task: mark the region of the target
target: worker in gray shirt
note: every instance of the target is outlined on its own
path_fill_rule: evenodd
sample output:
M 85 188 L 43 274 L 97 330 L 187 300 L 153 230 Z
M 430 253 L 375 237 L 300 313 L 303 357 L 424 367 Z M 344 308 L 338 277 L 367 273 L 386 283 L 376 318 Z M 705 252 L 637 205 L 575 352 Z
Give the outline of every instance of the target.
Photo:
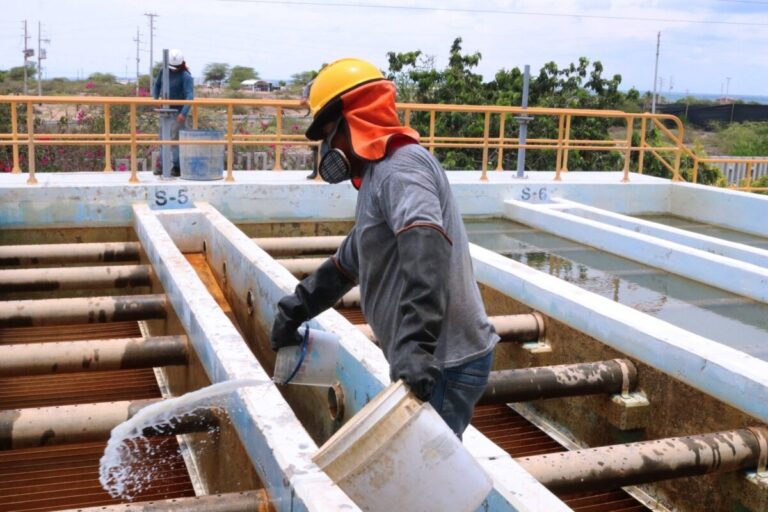
M 484 390 L 492 364 L 493 348 L 499 339 L 487 317 L 474 276 L 465 228 L 444 170 L 429 152 L 418 144 L 418 132 L 400 125 L 395 106 L 395 88 L 372 64 L 356 59 L 342 59 L 325 67 L 310 86 L 306 101 L 314 117 L 306 137 L 322 141 L 319 173 L 326 182 L 336 183 L 349 179 L 359 191 L 354 226 L 334 256 L 325 261 L 316 271 L 298 284 L 294 293 L 280 299 L 271 337 L 272 349 L 302 342 L 297 329 L 306 320 L 333 306 L 354 285 L 359 283 L 362 309 L 389 363 L 391 380 L 404 379 L 418 398 L 429 402 L 459 437 L 469 424 L 474 407 Z

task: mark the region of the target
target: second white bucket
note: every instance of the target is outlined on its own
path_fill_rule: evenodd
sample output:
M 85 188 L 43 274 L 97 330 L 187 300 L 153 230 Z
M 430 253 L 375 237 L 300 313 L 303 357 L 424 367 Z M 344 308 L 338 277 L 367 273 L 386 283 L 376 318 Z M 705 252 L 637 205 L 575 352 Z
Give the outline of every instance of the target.
M 273 381 L 279 384 L 298 384 L 331 387 L 336 380 L 336 367 L 338 359 L 339 345 L 339 337 L 333 333 L 309 328 L 306 342 L 301 345 L 283 347 L 277 352 Z M 300 335 L 304 336 L 305 327 L 300 327 L 299 331 Z
M 426 512 L 438 511 L 469 512 L 477 509 L 492 489 L 492 481 L 480 465 L 469 453 L 458 438 L 430 405 L 415 398 L 401 380 L 384 390 L 362 409 L 321 447 L 312 460 L 363 510 L 373 512 L 389 512 L 393 511 Z

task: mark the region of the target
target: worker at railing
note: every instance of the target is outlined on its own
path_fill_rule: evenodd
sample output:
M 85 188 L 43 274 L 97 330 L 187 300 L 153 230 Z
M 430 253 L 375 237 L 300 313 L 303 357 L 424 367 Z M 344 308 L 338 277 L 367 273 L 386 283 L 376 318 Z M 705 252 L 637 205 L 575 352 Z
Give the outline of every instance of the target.
M 420 400 L 429 401 L 454 432 L 460 437 L 470 422 L 474 407 L 484 391 L 492 363 L 494 345 L 499 339 L 487 317 L 473 273 L 466 232 L 445 171 L 431 153 L 420 145 L 417 131 L 400 125 L 395 103 L 395 88 L 373 64 L 355 59 L 343 59 L 327 65 L 316 78 L 309 92 L 308 105 L 314 119 L 306 134 L 310 140 L 322 140 L 319 173 L 326 182 L 337 183 L 350 179 L 359 192 L 355 225 L 334 256 L 325 261 L 318 270 L 298 284 L 294 294 L 281 298 L 271 337 L 273 349 L 302 342 L 297 330 L 301 323 L 334 305 L 347 292 L 359 282 L 362 308 L 389 363 L 391 380 L 404 380 Z
M 188 69 L 181 50 L 177 49 L 171 49 L 168 54 L 169 70 L 169 99 L 184 100 L 194 100 L 194 88 L 192 76 Z M 171 127 L 171 137 L 174 141 L 179 139 L 179 131 L 187 128 L 186 120 L 191 106 L 187 105 L 172 105 L 170 107 L 179 111 Z M 178 145 L 172 145 L 172 165 L 171 176 L 180 176 L 180 166 L 179 149 Z M 161 70 L 155 79 L 153 91 L 153 97 L 158 100 L 161 95 L 163 74 Z M 153 171 L 155 175 L 162 175 L 162 169 L 158 166 Z

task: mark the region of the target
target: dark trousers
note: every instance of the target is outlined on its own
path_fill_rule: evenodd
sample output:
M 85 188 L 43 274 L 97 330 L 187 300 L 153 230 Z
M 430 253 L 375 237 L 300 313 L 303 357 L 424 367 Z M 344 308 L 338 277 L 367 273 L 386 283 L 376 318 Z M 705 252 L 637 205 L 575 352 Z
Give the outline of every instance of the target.
M 486 387 L 493 360 L 493 350 L 487 354 L 459 366 L 445 369 L 440 380 L 437 384 L 430 403 L 454 432 L 461 438 L 462 434 L 469 424 L 476 404 L 481 397 Z

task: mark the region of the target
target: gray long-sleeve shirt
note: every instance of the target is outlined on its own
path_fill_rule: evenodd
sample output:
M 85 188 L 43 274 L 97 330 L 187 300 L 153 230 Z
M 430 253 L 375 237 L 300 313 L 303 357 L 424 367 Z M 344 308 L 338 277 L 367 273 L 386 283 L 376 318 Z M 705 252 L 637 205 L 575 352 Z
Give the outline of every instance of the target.
M 460 213 L 444 171 L 431 154 L 419 145 L 411 144 L 396 149 L 382 161 L 370 164 L 364 172 L 356 207 L 356 224 L 335 255 L 339 266 L 359 283 L 362 309 L 387 358 L 391 362 L 401 318 L 399 304 L 404 284 L 401 276 L 396 234 L 412 224 L 427 224 L 440 228 L 452 242 L 448 276 L 447 305 L 435 355 L 445 367 L 457 366 L 491 351 L 499 339 L 487 317 L 473 272 L 467 237 Z

